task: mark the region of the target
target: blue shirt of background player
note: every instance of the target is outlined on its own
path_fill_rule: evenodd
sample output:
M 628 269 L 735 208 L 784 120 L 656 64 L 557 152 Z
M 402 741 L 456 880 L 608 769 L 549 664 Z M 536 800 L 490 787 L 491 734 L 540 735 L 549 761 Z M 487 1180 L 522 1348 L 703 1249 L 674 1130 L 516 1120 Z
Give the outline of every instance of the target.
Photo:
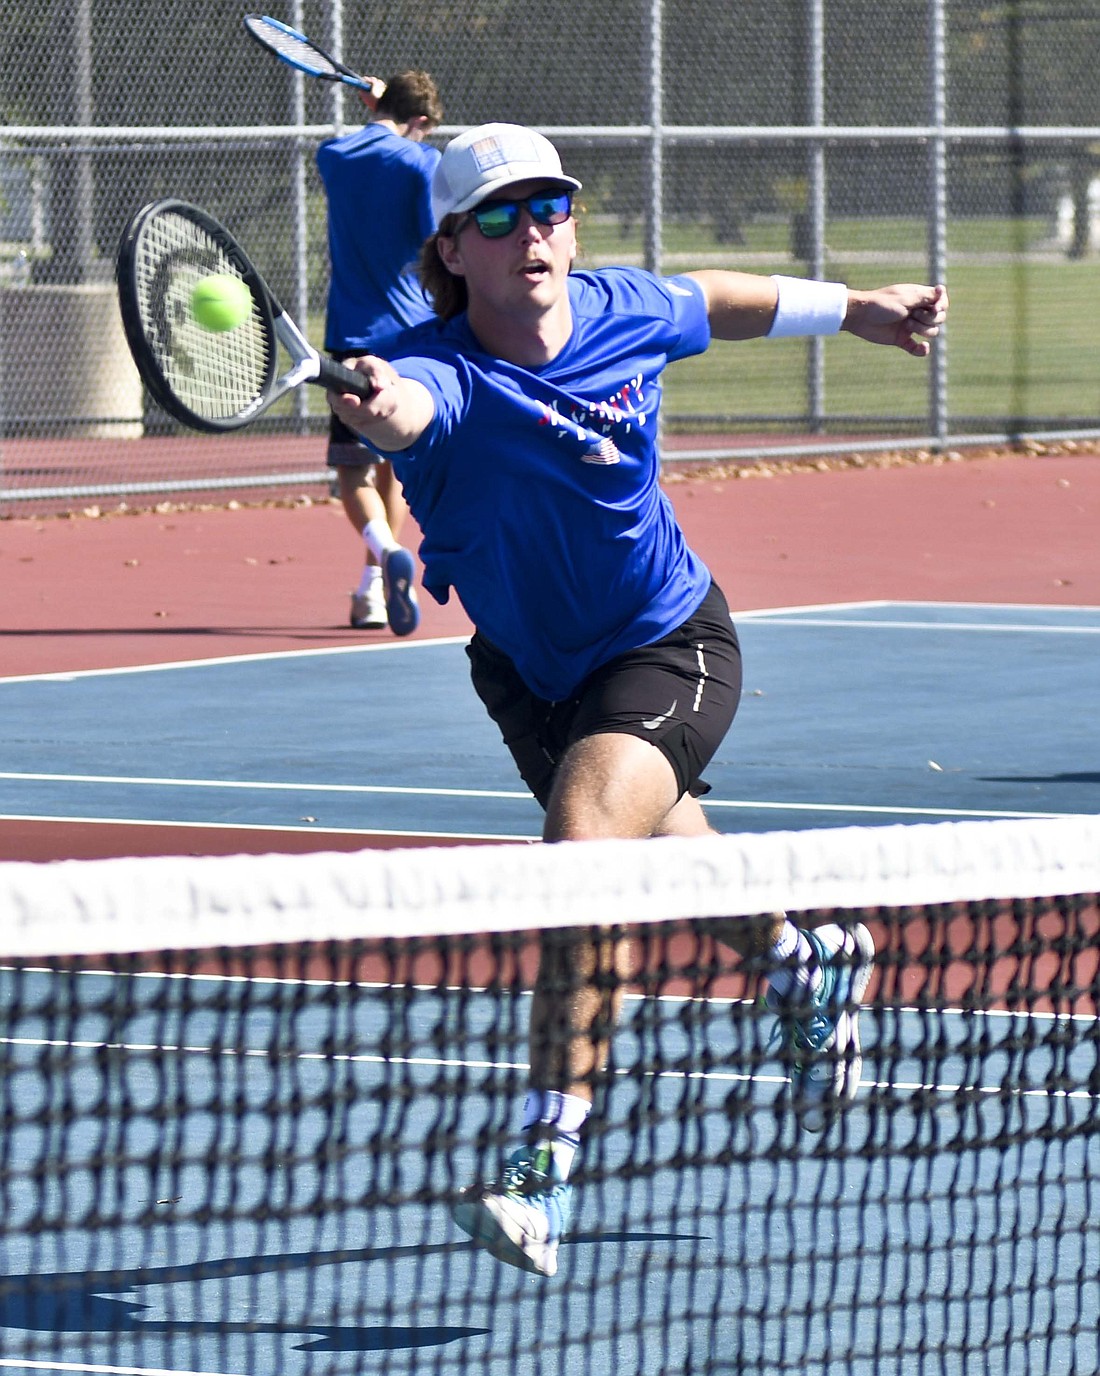
M 662 638 L 694 612 L 709 590 L 711 574 L 688 547 L 659 481 L 657 426 L 661 372 L 668 362 L 705 351 L 710 338 L 706 307 L 698 286 L 687 278 L 659 279 L 640 269 L 616 268 L 570 274 L 573 335 L 555 360 L 539 370 L 526 370 L 482 352 L 463 315 L 409 330 L 382 350 L 402 375 L 422 381 L 435 400 L 435 416 L 423 435 L 406 451 L 389 455 L 424 537 L 420 550 L 425 588 L 441 603 L 453 588 L 478 631 L 509 656 L 532 691 L 548 701 L 563 701 L 595 669 L 616 655 Z
M 439 149 L 401 137 L 382 127 L 370 126 L 321 144 L 316 161 L 326 190 L 331 273 L 326 316 L 325 348 L 330 351 L 363 349 L 400 330 L 432 318 L 432 312 L 420 286 L 415 267 L 421 244 L 436 229 L 430 202 L 430 180 L 441 155 Z

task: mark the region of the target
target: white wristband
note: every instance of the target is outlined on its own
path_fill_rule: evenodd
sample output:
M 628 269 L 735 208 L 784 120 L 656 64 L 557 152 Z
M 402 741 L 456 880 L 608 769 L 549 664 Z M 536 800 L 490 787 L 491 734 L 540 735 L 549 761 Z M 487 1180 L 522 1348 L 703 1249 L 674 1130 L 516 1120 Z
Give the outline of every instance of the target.
M 840 331 L 848 309 L 848 292 L 845 284 L 773 275 L 779 294 L 775 316 L 767 335 L 768 338 L 830 335 Z

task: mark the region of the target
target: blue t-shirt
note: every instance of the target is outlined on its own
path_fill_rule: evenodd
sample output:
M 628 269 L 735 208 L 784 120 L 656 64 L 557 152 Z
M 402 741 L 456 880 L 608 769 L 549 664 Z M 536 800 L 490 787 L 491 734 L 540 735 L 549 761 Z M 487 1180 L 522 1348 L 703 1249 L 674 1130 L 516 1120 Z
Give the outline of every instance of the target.
M 482 352 L 463 316 L 418 327 L 391 341 L 384 351 L 402 375 L 423 382 L 435 401 L 435 415 L 424 434 L 406 451 L 389 455 L 424 538 L 420 549 L 426 590 L 443 603 L 452 586 L 477 629 L 510 657 L 532 691 L 551 702 L 567 698 L 591 672 L 621 652 L 657 641 L 693 614 L 709 590 L 711 574 L 687 545 L 659 481 L 657 430 L 661 372 L 668 362 L 705 351 L 711 337 L 705 303 L 698 285 L 686 278 L 659 279 L 641 269 L 616 268 L 570 274 L 573 334 L 557 357 L 541 369 L 527 370 Z
M 406 139 L 380 126 L 371 126 L 321 144 L 316 161 L 326 189 L 331 276 L 327 305 L 325 346 L 329 351 L 367 349 L 393 333 L 431 318 L 433 313 L 418 282 L 415 266 L 422 243 L 436 229 L 430 202 L 430 180 L 441 155 L 438 149 Z

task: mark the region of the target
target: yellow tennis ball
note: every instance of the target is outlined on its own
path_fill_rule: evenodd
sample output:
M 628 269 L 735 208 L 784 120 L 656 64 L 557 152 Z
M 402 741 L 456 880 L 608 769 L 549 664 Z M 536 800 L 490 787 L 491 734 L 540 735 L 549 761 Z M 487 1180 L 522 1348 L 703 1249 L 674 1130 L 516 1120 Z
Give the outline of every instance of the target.
M 244 281 L 230 274 L 211 274 L 198 281 L 191 294 L 191 308 L 193 317 L 203 329 L 213 332 L 224 332 L 236 328 L 248 318 L 252 309 L 252 296 Z

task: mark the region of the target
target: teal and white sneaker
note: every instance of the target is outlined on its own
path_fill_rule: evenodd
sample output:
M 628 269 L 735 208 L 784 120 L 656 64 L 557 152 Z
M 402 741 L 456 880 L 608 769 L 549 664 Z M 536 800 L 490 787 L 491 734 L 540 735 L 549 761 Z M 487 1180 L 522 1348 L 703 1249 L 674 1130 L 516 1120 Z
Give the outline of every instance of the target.
M 783 1004 L 769 993 L 765 1002 L 778 1016 L 777 1037 L 786 1045 L 792 1059 L 791 1080 L 792 1103 L 801 1124 L 808 1132 L 823 1132 L 838 1107 L 855 1098 L 862 1074 L 862 1057 L 858 1026 L 859 1011 L 873 968 L 875 949 L 870 933 L 862 924 L 847 928 L 832 923 L 803 932 L 814 951 L 822 974 L 821 984 L 807 1002 Z
M 557 1175 L 548 1149 L 521 1148 L 512 1155 L 499 1181 L 464 1191 L 451 1212 L 457 1225 L 496 1258 L 508 1264 L 548 1277 L 556 1274 L 558 1245 L 568 1225 L 571 1187 Z

